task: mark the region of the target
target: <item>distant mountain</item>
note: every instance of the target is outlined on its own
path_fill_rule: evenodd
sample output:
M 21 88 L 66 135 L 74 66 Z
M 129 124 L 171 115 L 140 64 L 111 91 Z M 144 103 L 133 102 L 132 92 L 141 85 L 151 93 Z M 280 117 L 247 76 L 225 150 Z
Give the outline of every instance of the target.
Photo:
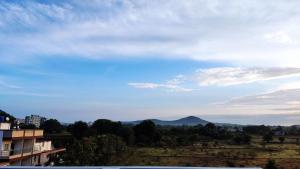
M 204 125 L 205 125 L 210 122 L 194 116 L 190 116 L 176 120 L 170 121 L 161 120 L 157 119 L 148 119 L 146 120 L 151 120 L 153 122 L 157 125 L 168 126 L 180 126 L 184 125 L 189 126 L 194 126 L 199 124 Z M 122 122 L 126 124 L 130 124 L 134 125 L 138 124 L 142 122 L 142 120 L 138 120 L 140 121 Z

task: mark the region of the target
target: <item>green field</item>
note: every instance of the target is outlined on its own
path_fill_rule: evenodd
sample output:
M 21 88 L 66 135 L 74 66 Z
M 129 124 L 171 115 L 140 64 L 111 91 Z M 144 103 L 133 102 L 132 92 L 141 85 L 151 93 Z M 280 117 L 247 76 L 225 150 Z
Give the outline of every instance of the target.
M 264 167 L 268 160 L 273 159 L 281 167 L 289 169 L 290 168 L 297 168 L 300 163 L 300 146 L 296 143 L 294 138 L 287 138 L 285 143 L 280 143 L 275 137 L 273 142 L 266 144 L 265 145 L 259 137 L 254 137 L 253 142 L 249 145 L 234 145 L 223 142 L 216 142 L 212 141 L 205 144 L 202 143 L 198 143 L 192 146 L 176 147 L 172 148 L 140 147 L 131 147 L 127 154 L 125 154 L 113 163 L 123 165 L 138 165 L 145 166 L 143 165 L 160 166 L 230 166 L 244 166 L 251 167 L 255 166 Z

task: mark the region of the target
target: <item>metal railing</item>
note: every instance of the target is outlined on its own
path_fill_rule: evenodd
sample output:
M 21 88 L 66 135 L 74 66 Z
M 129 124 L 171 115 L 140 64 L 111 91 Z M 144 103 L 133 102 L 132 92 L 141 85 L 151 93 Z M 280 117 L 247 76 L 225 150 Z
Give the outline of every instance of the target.
M 0 151 L 0 155 L 1 157 L 5 157 L 10 156 L 10 151 L 2 150 L 4 151 Z
M 11 156 L 27 153 L 34 153 L 41 152 L 43 149 L 44 148 L 40 145 L 35 145 L 32 147 L 25 148 L 21 149 L 7 150 L 0 150 L 0 157 L 6 157 Z
M 0 153 L 1 158 L 2 157 L 6 157 L 11 156 L 18 155 L 22 154 L 22 150 L 20 149 L 15 149 L 13 150 L 1 150 Z
M 39 145 L 34 145 L 33 150 L 33 152 L 40 152 L 42 149 L 43 148 Z

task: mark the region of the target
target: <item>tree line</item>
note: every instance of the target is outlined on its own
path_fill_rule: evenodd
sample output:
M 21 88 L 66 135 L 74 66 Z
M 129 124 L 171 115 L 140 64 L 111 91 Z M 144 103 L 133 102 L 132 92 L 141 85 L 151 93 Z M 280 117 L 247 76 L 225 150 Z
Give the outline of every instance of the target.
M 139 147 L 169 147 L 188 146 L 196 144 L 202 144 L 203 147 L 208 142 L 214 141 L 217 145 L 218 141 L 223 141 L 229 144 L 236 144 L 240 145 L 245 144 L 250 144 L 253 135 L 260 135 L 266 144 L 273 140 L 274 133 L 280 129 L 277 128 L 273 129 L 267 126 L 246 126 L 240 129 L 235 129 L 235 130 L 209 123 L 205 125 L 187 126 L 161 126 L 155 125 L 152 121 L 148 120 L 143 121 L 139 124 L 135 125 L 125 124 L 105 119 L 99 119 L 95 121 L 89 126 L 87 122 L 80 121 L 67 125 L 61 125 L 56 119 L 49 119 L 42 124 L 41 127 L 45 131 L 46 137 L 52 138 L 51 139 L 55 145 L 66 147 L 67 150 L 63 157 L 63 165 L 113 165 L 116 160 L 120 159 L 120 154 L 126 154 L 130 148 Z M 280 137 L 280 142 L 284 142 L 284 137 Z M 295 133 L 299 135 L 299 130 Z
M 105 119 L 99 119 L 90 124 L 82 121 L 78 121 L 67 125 L 62 125 L 57 119 L 48 119 L 39 127 L 44 130 L 46 139 L 52 140 L 55 147 L 66 147 L 66 152 L 60 157 L 51 159 L 58 165 L 82 166 L 95 165 L 115 165 L 122 155 L 130 155 L 130 151 L 140 147 L 157 147 L 170 148 L 184 146 L 191 146 L 198 145 L 205 147 L 209 142 L 217 145 L 219 141 L 228 144 L 244 145 L 251 144 L 252 138 L 255 134 L 262 137 L 264 145 L 274 141 L 274 135 L 280 135 L 277 139 L 282 144 L 285 140 L 285 135 L 291 135 L 300 136 L 300 130 L 296 126 L 288 127 L 274 127 L 261 125 L 257 126 L 228 127 L 220 126 L 210 123 L 205 125 L 187 126 L 162 126 L 156 125 L 151 120 L 146 120 L 136 125 L 126 124 Z M 37 128 L 33 125 L 23 125 L 19 127 L 26 129 Z M 8 115 L 8 114 L 4 112 L 2 115 Z M 12 115 L 10 119 L 15 119 Z M 299 144 L 299 139 L 297 139 L 297 144 Z

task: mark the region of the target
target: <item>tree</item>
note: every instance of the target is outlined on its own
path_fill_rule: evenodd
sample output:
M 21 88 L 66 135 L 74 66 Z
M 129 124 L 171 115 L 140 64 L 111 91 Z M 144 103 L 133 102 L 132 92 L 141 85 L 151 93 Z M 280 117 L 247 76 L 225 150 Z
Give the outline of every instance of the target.
M 279 137 L 278 140 L 279 140 L 281 144 L 285 141 L 285 137 Z
M 115 135 L 112 135 L 108 134 L 110 135 L 105 135 L 97 136 L 96 138 L 96 142 L 97 148 L 95 152 L 95 165 L 99 166 L 100 165 L 107 165 L 109 162 L 118 157 L 126 151 L 126 145 L 122 140 L 121 138 Z
M 213 138 L 217 137 L 218 133 L 217 126 L 215 124 L 211 123 L 207 123 L 204 127 L 200 128 L 199 132 L 199 136 L 200 135 L 208 136 Z
M 20 128 L 23 129 L 36 129 L 36 126 L 33 124 L 20 124 Z
M 60 133 L 62 132 L 63 128 L 63 126 L 55 119 L 48 119 L 50 120 L 46 120 L 41 126 L 42 129 L 44 129 L 45 133 L 49 134 Z
M 134 125 L 134 130 L 136 139 L 136 143 L 143 145 L 154 145 L 158 143 L 159 143 L 161 137 L 159 133 L 156 128 L 155 124 L 150 120 L 146 120 L 140 123 L 135 126 Z
M 92 129 L 94 129 L 98 135 L 109 134 L 116 134 L 121 127 L 123 125 L 119 122 L 115 122 L 105 119 L 99 119 L 95 121 L 92 125 Z
M 80 139 L 89 135 L 89 128 L 87 123 L 86 122 L 79 121 L 75 122 L 76 123 L 70 125 L 69 127 L 68 125 L 68 129 L 75 138 Z
M 252 139 L 252 137 L 250 135 L 246 134 L 242 135 L 244 136 L 243 139 L 244 143 L 246 144 L 250 144 Z
M 174 137 L 168 136 L 162 136 L 160 143 L 160 146 L 165 147 L 163 148 L 170 147 L 175 147 L 176 145 L 176 141 Z
M 63 165 L 78 166 L 84 166 L 95 165 L 95 152 L 97 148 L 97 145 L 94 138 L 85 138 L 81 140 L 74 139 L 71 143 L 68 144 L 66 148 L 66 152 L 64 154 L 64 158 L 65 164 Z
M 133 145 L 135 141 L 135 137 L 134 130 L 133 131 L 132 127 L 127 126 L 123 126 L 118 130 L 117 135 L 119 136 L 125 141 L 127 145 Z
M 237 134 L 233 139 L 236 144 L 250 144 L 251 142 L 251 136 L 247 134 Z
M 266 165 L 265 168 L 266 169 L 278 169 L 278 168 L 274 160 L 269 160 Z
M 127 148 L 125 143 L 123 142 L 121 138 L 115 135 L 107 134 L 109 135 L 101 135 L 85 138 L 80 139 L 82 140 L 75 139 L 67 145 L 66 151 L 64 154 L 64 161 L 65 161 L 64 165 L 73 166 L 100 166 L 107 165 L 119 157 L 126 152 Z
M 259 125 L 261 126 L 249 126 L 243 127 L 243 131 L 249 134 L 252 134 L 265 135 L 271 132 L 271 131 L 270 127 L 268 127 L 264 125 Z
M 274 133 L 270 132 L 269 133 L 264 135 L 263 138 L 264 141 L 268 143 L 273 140 L 273 134 Z
M 193 134 L 189 136 L 187 140 L 188 140 L 189 144 L 190 144 L 194 145 L 196 142 L 200 140 L 200 136 L 197 134 Z

